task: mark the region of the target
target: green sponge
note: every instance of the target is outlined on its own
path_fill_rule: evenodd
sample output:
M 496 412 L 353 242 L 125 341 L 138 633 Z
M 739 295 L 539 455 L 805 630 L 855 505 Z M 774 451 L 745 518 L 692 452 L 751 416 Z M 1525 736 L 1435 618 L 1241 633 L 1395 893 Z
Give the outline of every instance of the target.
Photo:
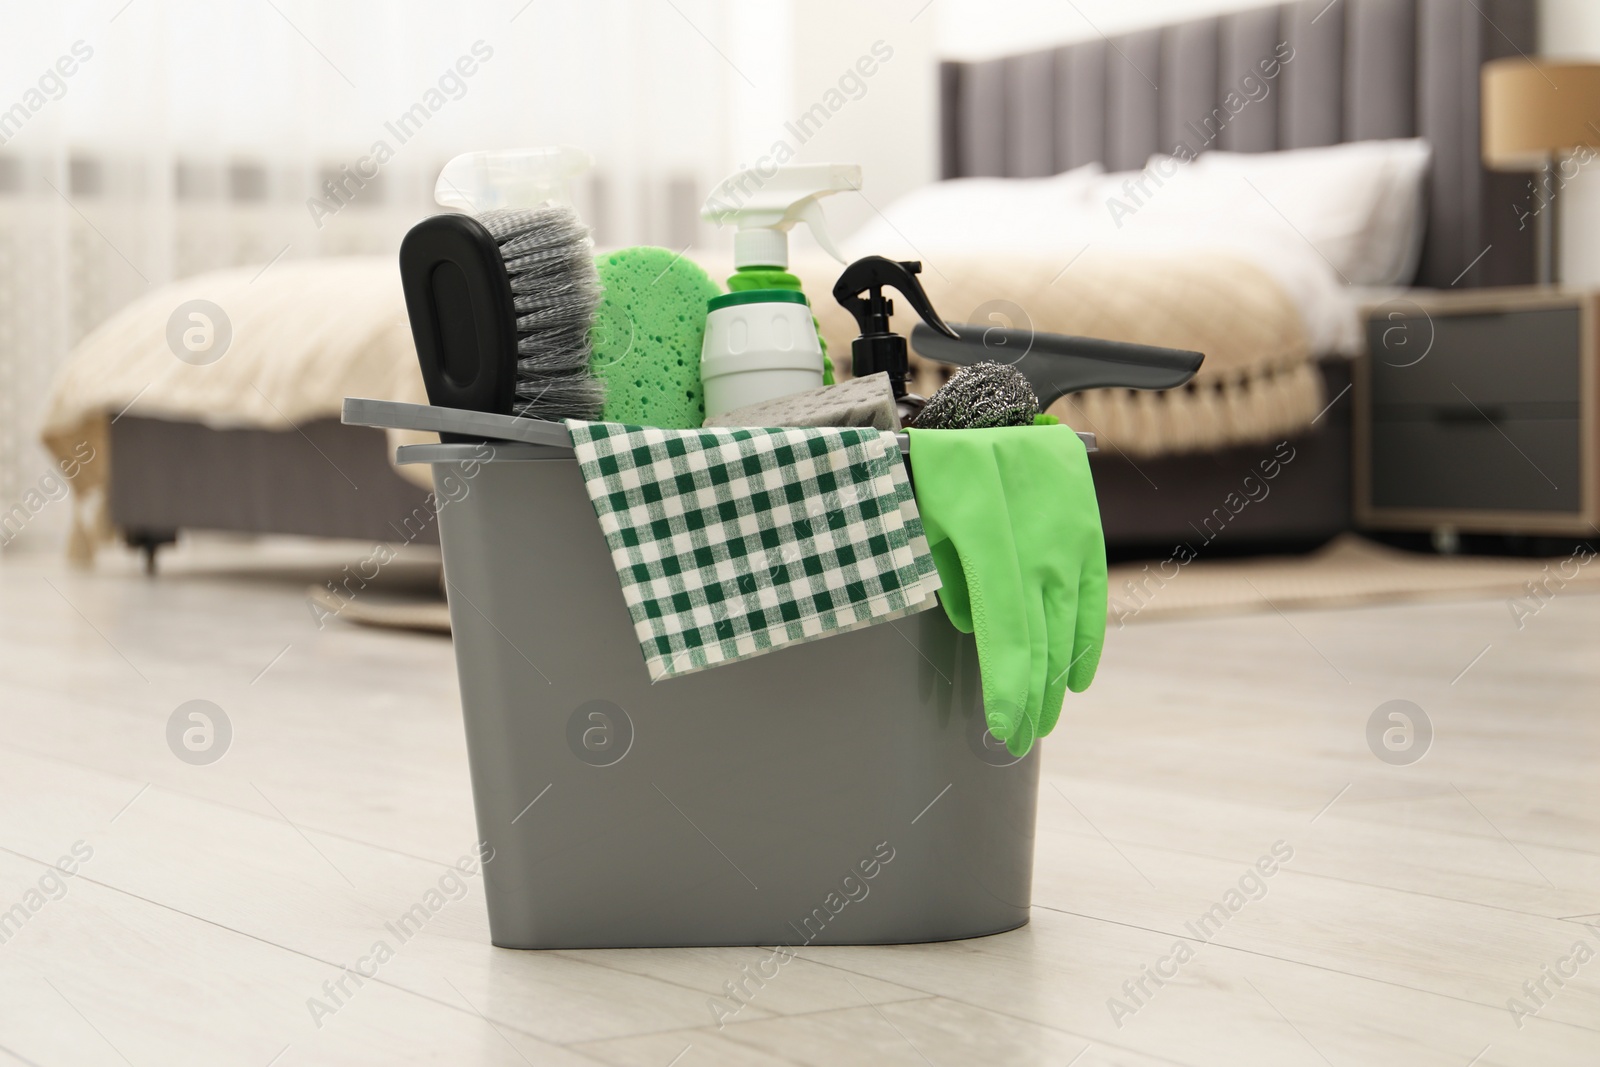
M 699 266 L 666 248 L 633 246 L 596 257 L 596 266 L 603 291 L 591 332 L 591 371 L 606 384 L 602 420 L 677 429 L 699 428 L 704 420 L 704 399 L 701 384 L 700 363 L 708 301 L 722 290 Z

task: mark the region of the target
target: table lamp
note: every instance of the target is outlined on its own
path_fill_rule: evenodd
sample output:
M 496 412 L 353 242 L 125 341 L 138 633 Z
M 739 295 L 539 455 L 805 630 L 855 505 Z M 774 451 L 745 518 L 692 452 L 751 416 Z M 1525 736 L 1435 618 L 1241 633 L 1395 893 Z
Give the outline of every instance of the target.
M 1491 61 L 1482 67 L 1482 153 L 1484 165 L 1495 171 L 1540 171 L 1539 186 L 1527 210 L 1535 225 L 1538 282 L 1544 286 L 1558 283 L 1558 210 L 1560 189 L 1580 165 L 1594 160 L 1600 144 L 1600 64 L 1551 61 L 1518 56 Z M 1527 218 L 1521 208 L 1515 208 L 1520 216 Z

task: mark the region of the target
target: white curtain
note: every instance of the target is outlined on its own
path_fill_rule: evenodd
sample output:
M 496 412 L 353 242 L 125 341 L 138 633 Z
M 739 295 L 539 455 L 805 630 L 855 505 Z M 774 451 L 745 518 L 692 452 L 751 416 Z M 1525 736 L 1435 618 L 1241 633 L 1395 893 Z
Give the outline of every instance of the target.
M 406 228 L 432 208 L 431 185 L 443 161 L 476 148 L 572 143 L 591 151 L 597 168 L 577 193 L 578 205 L 604 244 L 655 243 L 678 248 L 707 236 L 696 211 L 708 188 L 735 166 L 755 127 L 786 111 L 792 71 L 785 64 L 786 5 L 716 0 L 402 0 L 105 0 L 6 6 L 0 17 L 0 321 L 0 512 L 36 484 L 50 466 L 35 442 L 38 415 L 53 376 L 71 345 L 122 305 L 171 279 L 227 265 L 269 266 L 281 257 L 394 252 Z

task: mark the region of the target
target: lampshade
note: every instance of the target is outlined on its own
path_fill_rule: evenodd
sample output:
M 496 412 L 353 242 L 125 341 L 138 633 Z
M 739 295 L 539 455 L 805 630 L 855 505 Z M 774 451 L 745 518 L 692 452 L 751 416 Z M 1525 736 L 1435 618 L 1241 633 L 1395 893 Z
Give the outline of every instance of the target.
M 1600 64 L 1530 60 L 1519 56 L 1487 62 L 1482 69 L 1482 152 L 1485 165 L 1496 170 L 1533 170 L 1544 166 L 1546 162 L 1584 146 L 1600 146 Z

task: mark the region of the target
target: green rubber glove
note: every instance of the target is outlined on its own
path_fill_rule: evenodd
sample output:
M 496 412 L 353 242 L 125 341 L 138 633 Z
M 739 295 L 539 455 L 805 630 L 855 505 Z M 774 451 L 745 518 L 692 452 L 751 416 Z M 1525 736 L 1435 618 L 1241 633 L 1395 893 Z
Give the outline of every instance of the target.
M 1091 684 L 1100 658 L 1106 626 L 1107 578 L 1104 539 L 1086 448 L 1071 428 L 1061 424 L 991 429 L 909 430 L 910 453 L 916 500 L 943 587 L 938 596 L 955 628 L 976 635 L 986 718 L 990 732 L 1019 758 L 1056 725 L 1067 688 L 1079 693 Z

